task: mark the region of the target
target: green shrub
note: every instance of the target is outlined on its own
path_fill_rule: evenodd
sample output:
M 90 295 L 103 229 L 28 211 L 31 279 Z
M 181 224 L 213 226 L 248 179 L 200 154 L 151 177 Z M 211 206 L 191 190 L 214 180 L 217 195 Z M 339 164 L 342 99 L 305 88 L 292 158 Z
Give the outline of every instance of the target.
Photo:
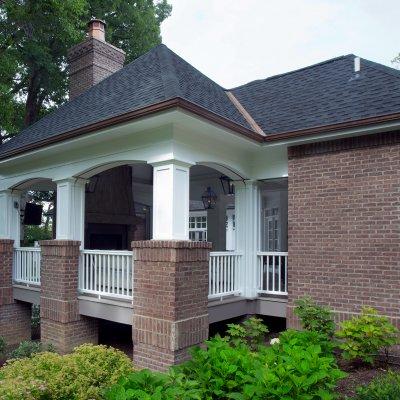
M 48 352 L 55 352 L 53 345 L 44 345 L 40 342 L 34 341 L 24 341 L 19 344 L 19 346 L 10 353 L 10 358 L 15 359 L 30 357 L 35 354 L 39 353 Z
M 0 336 L 0 355 L 3 355 L 5 352 L 7 344 L 6 343 L 6 339 L 5 341 L 4 337 Z
M 339 347 L 343 350 L 343 357 L 349 360 L 360 359 L 368 363 L 373 363 L 379 351 L 384 350 L 388 355 L 388 347 L 398 343 L 399 331 L 389 321 L 387 317 L 378 315 L 377 311 L 372 308 L 364 307 L 360 316 L 354 317 L 350 320 L 345 321 L 340 324 L 340 330 L 336 333 L 337 337 L 343 340 Z
M 38 328 L 40 325 L 40 306 L 38 305 L 32 305 L 32 311 L 31 326 L 34 328 Z
M 133 371 L 131 360 L 120 351 L 104 346 L 83 345 L 76 348 L 73 353 L 64 356 L 47 352 L 34 355 L 30 358 L 18 359 L 12 361 L 1 369 L 0 376 L 0 398 L 6 400 L 83 400 L 102 399 L 104 390 L 115 383 L 122 377 Z
M 400 374 L 389 371 L 386 375 L 380 376 L 376 378 L 368 385 L 357 389 L 357 394 L 354 400 L 396 400 L 400 399 Z
M 335 330 L 335 325 L 332 312 L 328 307 L 317 305 L 313 299 L 308 296 L 306 296 L 296 301 L 295 302 L 296 306 L 294 312 L 299 318 L 303 328 L 309 331 L 314 331 L 327 336 L 331 338 L 334 334 Z
M 263 343 L 266 333 L 268 333 L 268 329 L 261 319 L 256 317 L 250 317 L 241 324 L 228 324 L 228 337 L 232 344 L 237 345 L 241 343 L 249 345 L 251 349 L 255 350 L 259 345 Z
M 121 378 L 119 382 L 106 392 L 105 397 L 108 400 L 150 400 L 154 399 L 161 400 L 202 400 L 201 392 L 198 388 L 197 382 L 192 382 L 184 378 L 183 375 L 178 375 L 171 372 L 168 374 L 157 373 L 146 370 L 143 370 L 132 373 L 126 377 Z

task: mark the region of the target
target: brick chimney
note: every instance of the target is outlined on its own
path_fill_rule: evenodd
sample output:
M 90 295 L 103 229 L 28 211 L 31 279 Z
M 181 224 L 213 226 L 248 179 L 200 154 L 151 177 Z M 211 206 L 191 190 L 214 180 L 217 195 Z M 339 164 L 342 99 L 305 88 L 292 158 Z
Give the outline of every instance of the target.
M 69 76 L 70 80 L 69 87 L 69 96 L 70 100 L 74 98 L 82 93 L 105 78 L 122 68 L 125 60 L 125 52 L 122 50 L 110 44 L 105 41 L 105 29 L 106 25 L 104 21 L 96 19 L 92 19 L 88 24 L 88 32 L 87 39 L 83 42 L 72 47 L 68 52 Z

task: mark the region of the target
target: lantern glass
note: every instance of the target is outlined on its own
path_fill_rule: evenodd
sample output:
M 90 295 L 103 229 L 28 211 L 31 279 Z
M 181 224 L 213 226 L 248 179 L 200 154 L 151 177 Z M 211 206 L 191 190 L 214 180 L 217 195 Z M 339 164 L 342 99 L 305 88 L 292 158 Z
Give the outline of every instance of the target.
M 221 184 L 223 191 L 225 195 L 234 195 L 235 191 L 234 190 L 234 186 L 233 182 L 229 177 L 225 176 L 221 176 L 220 179 Z
M 207 188 L 205 191 L 202 196 L 202 200 L 204 207 L 204 209 L 213 209 L 215 205 L 217 200 L 217 196 L 213 190 L 212 191 L 211 187 L 207 187 Z

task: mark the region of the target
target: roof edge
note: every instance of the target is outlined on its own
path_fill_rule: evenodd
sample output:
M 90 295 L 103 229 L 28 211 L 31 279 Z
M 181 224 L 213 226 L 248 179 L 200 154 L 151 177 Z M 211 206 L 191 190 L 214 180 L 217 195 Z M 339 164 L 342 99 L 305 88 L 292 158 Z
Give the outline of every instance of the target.
M 114 126 L 160 112 L 177 108 L 181 108 L 207 120 L 234 131 L 247 138 L 255 141 L 261 143 L 263 142 L 263 136 L 228 119 L 205 109 L 197 104 L 190 102 L 180 97 L 175 97 L 143 108 L 122 114 L 85 126 L 68 131 L 61 134 L 19 147 L 19 148 L 7 151 L 3 154 L 0 154 L 0 160 L 2 160 L 50 145 L 58 143 L 98 131 L 102 129 Z
M 301 130 L 282 132 L 278 133 L 270 134 L 264 137 L 264 142 L 275 142 L 290 139 L 294 139 L 324 133 L 339 131 L 345 129 L 356 128 L 362 126 L 367 126 L 398 120 L 400 121 L 400 113 L 393 113 L 391 114 L 387 114 L 355 120 L 335 124 L 318 126 Z

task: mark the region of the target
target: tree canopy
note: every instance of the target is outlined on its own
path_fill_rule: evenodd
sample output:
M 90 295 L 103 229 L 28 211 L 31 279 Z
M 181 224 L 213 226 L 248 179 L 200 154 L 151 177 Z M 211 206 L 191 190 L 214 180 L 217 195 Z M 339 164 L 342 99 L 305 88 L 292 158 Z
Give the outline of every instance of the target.
M 25 126 L 29 126 L 41 117 L 66 101 L 68 84 L 66 55 L 68 48 L 84 40 L 87 22 L 92 18 L 100 18 L 107 22 L 106 40 L 126 52 L 126 62 L 131 61 L 161 42 L 160 23 L 169 16 L 172 8 L 166 0 L 0 0 L 0 143 L 6 138 L 13 135 Z

